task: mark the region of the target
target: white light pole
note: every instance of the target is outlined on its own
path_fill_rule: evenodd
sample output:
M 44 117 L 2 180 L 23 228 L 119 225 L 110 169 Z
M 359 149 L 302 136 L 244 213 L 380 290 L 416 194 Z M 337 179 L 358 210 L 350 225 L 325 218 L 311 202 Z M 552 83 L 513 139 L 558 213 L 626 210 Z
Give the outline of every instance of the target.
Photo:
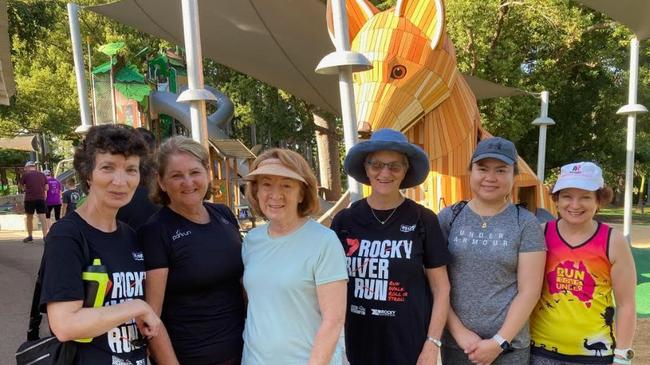
M 341 108 L 346 154 L 357 143 L 357 126 L 352 79 L 352 73 L 367 70 L 372 67 L 370 61 L 362 54 L 349 51 L 350 47 L 349 32 L 345 4 L 345 0 L 331 0 L 334 31 L 334 38 L 336 51 L 329 54 L 322 59 L 316 68 L 316 72 L 322 74 L 339 74 L 339 86 L 341 102 Z M 361 184 L 355 180 L 350 176 L 348 176 L 348 189 L 350 193 L 350 198 L 352 202 L 361 199 Z
M 177 99 L 178 102 L 188 102 L 190 105 L 190 113 L 192 132 L 192 139 L 200 143 L 208 150 L 208 135 L 206 109 L 205 100 L 216 100 L 214 94 L 204 88 L 204 84 L 202 58 L 202 53 L 200 39 L 200 30 L 198 4 L 196 0 L 182 0 L 182 10 L 183 26 L 188 78 L 188 89 L 181 93 Z
M 633 176 L 635 148 L 635 134 L 637 114 L 645 113 L 648 111 L 646 107 L 637 103 L 637 97 L 639 45 L 639 41 L 635 36 L 630 43 L 630 64 L 629 87 L 628 104 L 620 108 L 616 113 L 620 115 L 627 115 L 627 127 L 626 160 L 625 186 L 624 197 L 624 217 L 623 232 L 626 239 L 631 243 L 632 204 Z
M 547 127 L 555 124 L 554 120 L 548 117 L 549 91 L 542 91 L 540 94 L 541 102 L 540 117 L 536 118 L 531 124 L 534 125 L 539 126 L 538 158 L 537 165 L 537 176 L 542 183 L 544 182 L 545 174 L 545 161 L 546 139 Z
M 92 122 L 88 99 L 88 95 L 85 77 L 85 72 L 83 59 L 83 55 L 78 15 L 78 4 L 68 3 L 67 8 L 68 13 L 74 64 L 78 94 L 78 98 L 80 109 L 81 125 L 74 130 L 80 134 L 85 134 L 92 126 Z

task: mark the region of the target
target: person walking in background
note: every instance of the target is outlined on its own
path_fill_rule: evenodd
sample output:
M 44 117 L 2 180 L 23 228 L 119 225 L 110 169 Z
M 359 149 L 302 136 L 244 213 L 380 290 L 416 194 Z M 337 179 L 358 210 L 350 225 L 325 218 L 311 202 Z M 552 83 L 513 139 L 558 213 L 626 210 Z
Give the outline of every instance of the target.
M 46 307 L 50 327 L 53 334 L 61 341 L 91 338 L 91 343 L 78 343 L 74 365 L 86 365 L 147 364 L 146 338 L 157 336 L 163 327 L 162 323 L 151 307 L 143 300 L 145 296 L 145 277 L 143 252 L 130 226 L 116 220 L 117 210 L 129 201 L 139 182 L 139 160 L 146 155 L 146 146 L 140 137 L 130 129 L 120 125 L 102 125 L 90 128 L 84 140 L 75 152 L 73 163 L 84 189 L 88 191 L 87 199 L 81 207 L 53 225 L 51 232 L 45 239 L 45 243 L 41 305 Z M 107 272 L 110 284 L 96 307 L 83 307 L 87 294 L 82 274 L 90 263 L 84 259 L 84 244 L 88 249 L 87 253 L 91 261 L 99 260 Z
M 243 365 L 292 364 L 329 365 L 343 365 L 342 345 L 339 340 L 345 317 L 347 271 L 344 252 L 334 232 L 311 219 L 310 215 L 319 212 L 316 178 L 310 166 L 300 154 L 289 150 L 274 148 L 263 153 L 253 162 L 251 171 L 247 176 L 246 197 L 256 213 L 267 219 L 269 223 L 253 229 L 245 236 L 242 256 L 245 270 L 243 280 L 248 296 L 248 305 L 244 335 Z
M 48 227 L 45 215 L 46 211 L 46 205 L 45 201 L 48 182 L 46 176 L 37 170 L 35 163 L 29 160 L 25 165 L 24 172 L 20 179 L 19 183 L 24 192 L 24 205 L 26 217 L 26 227 L 28 235 L 23 241 L 25 243 L 33 241 L 32 232 L 33 234 L 33 216 L 36 212 L 42 229 L 44 238 L 47 233 Z
M 81 200 L 81 192 L 77 189 L 76 185 L 76 181 L 74 177 L 71 177 L 65 182 L 66 188 L 62 195 L 62 210 L 61 215 L 65 217 L 70 213 L 76 210 L 77 203 Z
M 463 365 L 482 364 L 505 365 L 528 365 L 530 354 L 530 340 L 528 319 L 540 296 L 545 258 L 545 247 L 543 233 L 537 220 L 531 212 L 510 202 L 510 196 L 518 169 L 516 148 L 511 141 L 498 137 L 492 137 L 483 140 L 478 144 L 471 158 L 469 169 L 469 180 L 472 199 L 467 202 L 460 202 L 445 208 L 439 214 L 442 229 L 448 238 L 449 249 L 453 258 L 449 268 L 451 287 L 451 308 L 449 312 L 442 350 L 442 364 Z
M 156 184 L 155 169 L 155 164 L 153 161 L 153 156 L 156 150 L 156 139 L 154 134 L 150 131 L 144 128 L 136 128 L 135 130 L 145 141 L 148 148 L 148 153 L 140 165 L 141 179 L 134 195 L 130 202 L 119 210 L 117 215 L 117 219 L 128 224 L 136 231 L 155 213 L 160 209 L 160 205 L 153 203 L 150 198 L 150 191 L 152 186 Z
M 612 188 L 605 186 L 601 168 L 592 162 L 580 162 L 564 165 L 552 191 L 552 199 L 556 203 L 559 219 L 545 223 L 544 230 L 548 250 L 542 295 L 531 317 L 532 365 L 616 364 L 629 365 L 634 355 L 631 347 L 636 325 L 635 291 L 636 283 L 635 263 L 628 243 L 620 231 L 593 219 L 599 209 L 609 203 L 613 196 Z
M 178 136 L 169 139 L 162 144 L 156 156 L 158 171 L 158 183 L 154 186 L 152 198 L 163 206 L 138 231 L 139 241 L 143 244 L 146 270 L 146 300 L 162 318 L 168 334 L 151 341 L 151 353 L 158 364 L 207 365 L 238 365 L 241 360 L 245 308 L 243 288 L 240 281 L 243 273 L 241 254 L 241 241 L 237 219 L 226 205 L 206 202 L 209 183 L 209 153 L 198 143 L 187 137 Z
M 436 216 L 432 211 L 403 196 L 399 190 L 420 185 L 429 174 L 429 158 L 422 149 L 408 141 L 401 132 L 390 129 L 379 129 L 373 133 L 370 140 L 359 143 L 350 149 L 345 159 L 345 171 L 358 181 L 372 187 L 370 195 L 338 213 L 333 220 L 331 228 L 337 233 L 347 255 L 347 267 L 350 279 L 348 283 L 348 304 L 345 329 L 346 351 L 351 365 L 412 365 L 437 364 L 441 336 L 449 307 L 449 284 L 446 266 L 450 261 L 450 256 Z
M 46 220 L 49 228 L 53 222 L 51 220 L 51 215 L 52 209 L 54 212 L 54 217 L 57 222 L 61 217 L 61 203 L 62 205 L 61 196 L 62 186 L 60 182 L 54 177 L 52 175 L 51 171 L 46 169 L 43 172 L 47 179 L 47 183 L 48 185 L 47 189 L 46 204 Z

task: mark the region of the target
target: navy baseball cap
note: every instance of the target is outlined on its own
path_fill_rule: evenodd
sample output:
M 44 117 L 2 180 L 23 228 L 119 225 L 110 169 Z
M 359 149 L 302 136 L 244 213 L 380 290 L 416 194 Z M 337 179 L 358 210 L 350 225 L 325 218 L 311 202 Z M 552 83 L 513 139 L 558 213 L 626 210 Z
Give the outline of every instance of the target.
M 499 137 L 490 137 L 479 142 L 472 156 L 471 162 L 473 163 L 488 158 L 493 158 L 504 162 L 509 165 L 515 164 L 517 160 L 517 153 L 515 145 L 509 140 Z

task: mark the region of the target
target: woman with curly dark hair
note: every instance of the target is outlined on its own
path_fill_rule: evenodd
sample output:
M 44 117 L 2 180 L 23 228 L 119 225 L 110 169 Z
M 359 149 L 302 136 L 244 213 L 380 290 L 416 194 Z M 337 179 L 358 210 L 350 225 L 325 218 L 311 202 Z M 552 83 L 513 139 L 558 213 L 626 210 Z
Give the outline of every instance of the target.
M 46 307 L 51 331 L 61 341 L 78 341 L 75 364 L 87 364 L 110 365 L 118 363 L 146 364 L 146 350 L 143 345 L 146 337 L 156 336 L 162 326 L 160 319 L 144 300 L 144 264 L 142 251 L 138 245 L 134 231 L 125 224 L 116 220 L 117 210 L 131 200 L 140 179 L 139 163 L 148 150 L 141 137 L 130 128 L 112 125 L 103 125 L 91 128 L 82 144 L 77 149 L 74 156 L 74 167 L 79 175 L 82 187 L 88 194 L 84 205 L 54 224 L 45 241 L 43 281 L 41 305 Z M 104 297 L 95 300 L 96 307 L 86 307 L 83 303 L 88 301 L 82 274 L 90 264 L 86 258 L 106 268 L 109 282 Z

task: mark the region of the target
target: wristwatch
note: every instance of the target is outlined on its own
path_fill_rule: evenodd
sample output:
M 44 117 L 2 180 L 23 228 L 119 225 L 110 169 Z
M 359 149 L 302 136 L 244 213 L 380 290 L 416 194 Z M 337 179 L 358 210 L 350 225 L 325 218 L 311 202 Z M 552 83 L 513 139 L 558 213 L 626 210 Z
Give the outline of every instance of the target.
M 631 360 L 633 359 L 635 354 L 633 350 L 631 348 L 628 348 L 624 349 L 614 349 L 614 355 L 621 358 L 625 360 Z
M 504 353 L 510 352 L 514 350 L 513 349 L 511 343 L 507 341 L 507 340 L 497 333 L 492 338 L 501 348 Z
M 426 339 L 427 340 L 433 343 L 439 348 L 443 345 L 442 344 L 440 340 L 436 338 L 430 337 L 432 336 L 427 336 Z

